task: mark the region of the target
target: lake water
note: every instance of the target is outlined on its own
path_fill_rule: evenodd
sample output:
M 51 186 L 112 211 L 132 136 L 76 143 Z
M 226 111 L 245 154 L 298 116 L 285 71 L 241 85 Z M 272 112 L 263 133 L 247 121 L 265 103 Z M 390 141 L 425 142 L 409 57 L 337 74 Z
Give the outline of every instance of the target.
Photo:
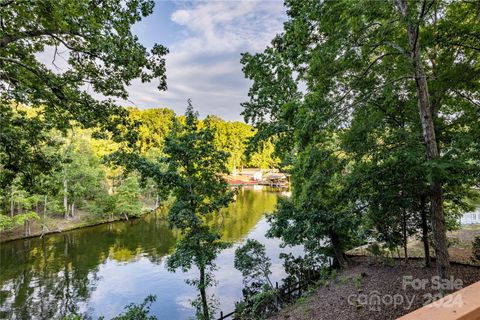
M 139 303 L 149 294 L 156 294 L 157 300 L 152 304 L 151 313 L 161 319 L 187 319 L 195 314 L 189 302 L 197 296 L 195 288 L 186 284 L 184 280 L 196 277 L 196 269 L 185 273 L 179 271 L 172 273 L 166 269 L 165 260 L 174 247 L 177 236 L 176 232 L 169 230 L 162 214 L 151 214 L 142 218 L 126 222 L 118 222 L 46 236 L 42 239 L 36 238 L 0 244 L 0 319 L 56 319 L 68 314 L 86 314 L 95 319 L 101 316 L 109 318 L 122 312 L 125 305 L 132 302 Z M 242 276 L 233 266 L 235 248 L 247 238 L 257 239 L 266 245 L 268 255 L 272 260 L 272 278 L 277 282 L 285 275 L 279 257 L 280 252 L 291 252 L 301 255 L 301 247 L 280 249 L 279 239 L 268 239 L 264 236 L 269 227 L 264 214 L 273 210 L 279 193 L 259 188 L 245 188 L 240 190 L 236 200 L 229 208 L 208 222 L 222 227 L 224 240 L 234 242 L 233 246 L 221 252 L 216 261 L 218 269 L 215 273 L 217 286 L 209 290 L 209 294 L 214 294 L 224 312 L 231 312 L 234 307 L 234 302 L 241 299 Z

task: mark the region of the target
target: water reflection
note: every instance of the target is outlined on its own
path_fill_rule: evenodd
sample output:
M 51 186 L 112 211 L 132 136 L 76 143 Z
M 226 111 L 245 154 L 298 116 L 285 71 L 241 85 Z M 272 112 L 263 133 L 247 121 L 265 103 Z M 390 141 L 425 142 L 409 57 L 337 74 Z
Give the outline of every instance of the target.
M 149 294 L 157 294 L 157 300 L 150 311 L 161 319 L 183 319 L 195 313 L 188 302 L 196 296 L 195 289 L 185 284 L 184 279 L 195 277 L 195 271 L 170 273 L 165 269 L 164 258 L 172 251 L 178 235 L 168 228 L 162 214 L 152 215 L 136 220 L 115 223 L 59 234 L 46 236 L 42 239 L 29 239 L 2 244 L 0 250 L 0 318 L 13 319 L 51 319 L 74 313 L 87 313 L 94 318 L 103 315 L 108 318 L 121 312 L 127 303 L 140 302 Z M 283 273 L 278 256 L 280 249 L 278 240 L 263 238 L 268 226 L 262 215 L 275 207 L 277 194 L 266 190 L 241 189 L 236 200 L 227 210 L 212 219 L 211 223 L 223 228 L 223 240 L 237 242 L 247 236 L 260 240 L 266 244 L 268 253 L 273 260 L 274 279 L 280 279 Z M 219 285 L 211 290 L 220 300 L 222 309 L 229 310 L 233 308 L 233 303 L 241 297 L 241 276 L 233 267 L 233 257 L 236 246 L 223 250 L 215 262 L 219 268 L 214 274 Z

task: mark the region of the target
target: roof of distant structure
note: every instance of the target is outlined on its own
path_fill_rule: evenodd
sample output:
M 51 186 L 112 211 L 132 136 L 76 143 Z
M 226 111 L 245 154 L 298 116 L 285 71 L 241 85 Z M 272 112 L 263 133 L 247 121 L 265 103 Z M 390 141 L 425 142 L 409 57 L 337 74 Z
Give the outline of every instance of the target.
M 253 174 L 258 172 L 267 173 L 277 173 L 280 171 L 277 169 L 270 169 L 252 168 L 245 168 L 241 170 L 237 170 L 239 173 L 244 174 Z

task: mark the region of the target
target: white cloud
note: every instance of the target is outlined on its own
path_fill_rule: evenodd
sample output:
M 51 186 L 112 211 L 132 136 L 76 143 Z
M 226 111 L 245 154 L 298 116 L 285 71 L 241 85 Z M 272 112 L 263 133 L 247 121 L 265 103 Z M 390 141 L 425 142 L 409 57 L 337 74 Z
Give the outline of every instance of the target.
M 159 92 L 155 81 L 151 83 L 142 83 L 138 80 L 133 81 L 128 91 L 130 96 L 128 101 L 119 101 L 120 104 L 128 106 L 133 105 L 141 108 L 162 107 L 171 107 L 178 113 L 183 113 L 186 107 L 186 100 L 191 97 L 195 107 L 203 117 L 209 114 L 214 114 L 229 120 L 242 120 L 240 113 L 242 109 L 240 103 L 246 101 L 249 84 L 244 78 L 239 61 L 241 52 L 258 52 L 263 50 L 277 33 L 281 32 L 285 14 L 282 1 L 267 0 L 229 1 L 176 1 L 172 3 L 177 7 L 170 15 L 170 19 L 180 31 L 178 39 L 169 45 L 170 52 L 166 58 L 168 92 Z M 51 47 L 46 48 L 45 52 L 37 54 L 38 59 L 58 74 L 68 70 L 68 50 L 61 45 L 54 60 L 55 49 Z M 153 20 L 147 20 L 136 27 L 141 42 L 143 33 L 155 31 L 155 25 L 147 25 Z M 164 43 L 160 37 L 156 42 Z M 104 97 L 94 94 L 98 98 Z M 91 88 L 85 87 L 91 92 Z
M 170 106 L 178 113 L 184 113 L 187 98 L 192 98 L 195 108 L 199 110 L 201 115 L 215 114 L 229 120 L 241 120 L 241 102 L 246 101 L 249 82 L 244 78 L 239 61 L 241 51 L 257 52 L 263 50 L 277 33 L 281 31 L 285 16 L 282 1 L 260 1 L 235 1 L 177 2 L 178 8 L 169 17 L 183 32 L 184 36 L 169 46 L 170 53 L 167 57 L 167 75 L 168 91 L 160 93 L 156 90 L 156 84 L 146 84 L 134 83 L 131 88 L 130 100 L 140 107 Z
M 196 3 L 188 9 L 179 9 L 171 15 L 171 20 L 186 28 L 192 36 L 177 44 L 178 49 L 194 48 L 213 53 L 246 49 L 261 50 L 281 28 L 283 20 L 283 6 L 281 1 L 212 1 Z
M 190 16 L 189 12 L 185 10 L 176 10 L 171 16 L 171 20 L 181 25 L 185 25 L 188 21 Z

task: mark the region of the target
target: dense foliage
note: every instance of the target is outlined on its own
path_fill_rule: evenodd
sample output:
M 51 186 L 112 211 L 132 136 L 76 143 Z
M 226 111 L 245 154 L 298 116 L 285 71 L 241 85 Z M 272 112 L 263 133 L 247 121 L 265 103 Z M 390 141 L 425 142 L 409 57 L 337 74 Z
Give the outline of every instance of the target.
M 406 247 L 408 237 L 418 234 L 423 238 L 428 265 L 429 239 L 432 234 L 439 275 L 445 278 L 448 273 L 448 255 L 445 231 L 455 226 L 459 213 L 469 209 L 466 200 L 471 194 L 480 174 L 478 117 L 480 108 L 479 82 L 478 7 L 472 2 L 422 1 L 302 1 L 286 1 L 288 18 L 282 31 L 262 53 L 253 54 L 245 53 L 242 57 L 245 76 L 253 81 L 249 94 L 250 100 L 243 104 L 245 119 L 259 129 L 255 139 L 276 139 L 283 160 L 292 164 L 293 197 L 281 202 L 276 215 L 271 216 L 272 228 L 269 234 L 282 237 L 286 244 L 304 244 L 311 254 L 330 253 L 339 265 L 344 265 L 343 252 L 354 244 L 372 238 L 379 240 L 392 249 L 400 245 Z
M 127 99 L 128 95 L 126 88 L 135 78 L 147 83 L 155 79 L 159 82 L 158 88 L 162 90 L 166 88 L 164 55 L 169 51 L 157 43 L 149 50 L 139 43 L 138 39 L 131 31 L 131 26 L 153 12 L 154 2 L 150 0 L 136 0 L 99 2 L 83 0 L 79 1 L 2 1 L 0 8 L 0 121 L 1 125 L 0 142 L 0 188 L 9 187 L 16 177 L 20 176 L 20 183 L 26 187 L 32 187 L 40 173 L 45 173 L 55 168 L 57 158 L 38 147 L 54 143 L 48 133 L 53 127 L 64 133 L 73 125 L 94 129 L 99 133 L 109 132 L 113 140 L 133 142 L 136 130 L 120 130 L 133 125 L 127 116 L 127 110 L 114 104 L 113 98 Z M 28 116 L 25 112 L 15 112 L 19 103 L 37 109 Z M 107 98 L 98 99 L 99 95 Z
M 272 271 L 270 270 L 271 262 L 266 253 L 265 245 L 253 239 L 248 239 L 245 244 L 239 247 L 235 250 L 234 267 L 242 273 L 244 286 L 243 291 L 244 300 L 236 305 L 236 317 L 243 319 L 259 319 L 279 310 L 278 303 L 278 294 L 270 278 Z
M 66 135 L 57 130 L 43 128 L 42 133 L 53 143 L 49 144 L 38 143 L 37 151 L 48 155 L 48 161 L 54 161 L 51 171 L 41 169 L 32 176 L 32 170 L 27 173 L 20 171 L 10 185 L 1 189 L 0 230 L 11 230 L 23 225 L 25 236 L 31 233 L 31 222 L 37 221 L 45 232 L 55 228 L 56 220 L 61 218 L 88 223 L 109 219 L 126 218 L 139 215 L 144 211 L 158 206 L 167 196 L 160 188 L 154 179 L 138 176 L 139 168 L 128 170 L 122 165 L 112 166 L 104 160 L 110 159 L 110 155 L 121 149 L 123 144 L 107 138 L 96 138 L 92 129 L 84 129 L 77 125 L 73 125 Z M 246 149 L 248 139 L 256 133 L 251 126 L 238 122 L 228 122 L 215 117 L 197 121 L 199 127 L 209 126 L 212 130 L 215 148 L 226 153 L 226 165 L 228 171 L 233 172 L 235 168 L 257 165 L 260 158 L 260 165 L 268 166 L 277 164 L 272 151 L 266 152 L 262 150 L 249 155 Z M 174 125 L 186 121 L 183 116 L 177 117 L 172 110 L 164 108 L 141 110 L 134 108 L 128 108 L 128 121 L 135 122 L 138 135 L 135 144 L 138 155 L 159 165 L 159 158 L 164 155 L 165 139 L 174 130 Z M 35 109 L 18 106 L 18 110 L 12 109 L 12 114 L 21 113 L 27 120 L 36 116 Z M 23 180 L 30 176 L 35 183 L 25 185 Z
M 222 175 L 227 173 L 226 162 L 229 155 L 215 146 L 214 128 L 208 118 L 200 128 L 197 114 L 189 103 L 185 116 L 185 124 L 176 122 L 170 135 L 167 137 L 163 151 L 165 156 L 161 161 L 168 165 L 167 171 L 159 173 L 155 176 L 159 185 L 169 190 L 175 199 L 168 213 L 168 219 L 171 226 L 182 232 L 182 237 L 178 242 L 173 253 L 168 259 L 168 267 L 172 270 L 180 269 L 187 271 L 194 266 L 199 270 L 199 279 L 187 280 L 190 284 L 195 285 L 199 291 L 198 299 L 193 302 L 197 318 L 207 320 L 213 317 L 214 304 L 207 296 L 206 289 L 214 284 L 214 279 L 212 273 L 215 267 L 214 261 L 220 250 L 226 248 L 227 244 L 221 240 L 219 230 L 209 225 L 208 220 L 221 209 L 226 207 L 233 199 L 233 191 L 229 189 L 227 184 Z

